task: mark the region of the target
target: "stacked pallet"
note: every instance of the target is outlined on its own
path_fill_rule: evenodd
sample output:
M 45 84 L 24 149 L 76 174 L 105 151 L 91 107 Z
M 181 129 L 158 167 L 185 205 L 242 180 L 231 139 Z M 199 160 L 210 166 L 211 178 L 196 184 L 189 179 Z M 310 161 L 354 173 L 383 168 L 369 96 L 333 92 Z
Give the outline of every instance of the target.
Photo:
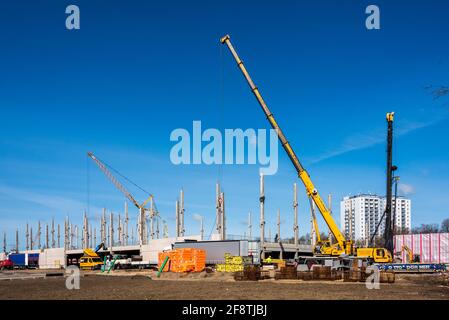
M 286 266 L 280 268 L 280 271 L 275 274 L 275 278 L 276 280 L 283 279 L 297 279 L 297 271 L 295 266 Z
M 365 270 L 352 270 L 344 272 L 344 276 L 343 278 L 344 282 L 363 282 L 367 281 L 367 279 L 371 274 L 366 272 Z M 395 273 L 393 272 L 380 272 L 379 275 L 379 279 L 378 279 L 380 283 L 394 283 L 395 281 Z
M 216 267 L 216 271 L 219 272 L 241 272 L 243 271 L 245 266 L 251 264 L 252 262 L 252 257 L 237 256 L 233 256 L 228 253 L 225 253 L 225 263 L 223 264 L 217 264 Z
M 342 280 L 344 272 L 343 271 L 333 270 L 323 269 L 317 270 L 316 271 L 314 267 L 314 271 L 298 271 L 297 274 L 297 279 L 306 281 L 317 280 L 322 280 L 333 281 Z
M 191 248 L 180 248 L 178 249 L 172 250 L 164 252 L 160 252 L 158 256 L 158 267 L 160 268 L 164 260 L 168 255 L 169 261 L 165 266 L 163 270 L 165 272 L 169 271 L 176 272 L 200 272 L 205 269 L 206 251 L 201 249 Z
M 297 274 L 297 278 L 301 280 L 308 281 L 314 280 L 313 279 L 313 273 L 309 271 L 299 271 Z
M 315 266 L 312 271 L 313 275 L 313 280 L 332 280 L 332 276 L 331 267 L 329 266 Z
M 234 279 L 237 281 L 257 281 L 261 279 L 261 274 L 260 267 L 251 265 L 245 265 L 243 271 L 235 272 L 234 275 Z

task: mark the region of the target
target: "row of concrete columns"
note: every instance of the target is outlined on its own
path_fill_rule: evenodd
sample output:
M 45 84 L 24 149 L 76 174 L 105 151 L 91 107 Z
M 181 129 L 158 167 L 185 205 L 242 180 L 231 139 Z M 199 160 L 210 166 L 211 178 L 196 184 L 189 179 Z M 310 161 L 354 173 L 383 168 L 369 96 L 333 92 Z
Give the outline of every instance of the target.
M 81 228 L 71 222 L 68 217 L 64 220 L 63 233 L 61 235 L 61 224 L 56 224 L 53 218 L 50 224 L 45 225 L 43 231 L 41 221 L 38 221 L 37 228 L 37 232 L 33 233 L 33 227 L 26 223 L 25 238 L 25 250 L 31 250 L 49 248 L 58 248 L 63 247 L 67 250 L 85 248 L 91 248 L 97 246 L 97 230 L 89 220 L 88 214 L 84 211 L 82 224 Z M 134 228 L 131 228 L 131 238 L 128 232 L 129 219 L 127 203 L 125 201 L 125 211 L 124 220 L 119 213 L 118 218 L 114 218 L 114 213 L 110 212 L 108 220 L 106 214 L 105 208 L 100 219 L 100 232 L 98 241 L 110 247 L 115 246 L 124 246 L 135 243 L 134 234 Z M 148 237 L 146 233 L 146 217 L 144 217 L 145 222 L 141 223 L 139 214 L 139 219 L 137 227 L 137 233 L 139 244 L 145 244 Z M 150 236 L 152 239 L 160 237 L 160 232 L 159 219 L 157 219 L 155 224 L 151 220 L 151 232 Z M 150 220 L 156 219 L 156 214 L 153 201 L 150 202 Z M 18 251 L 20 246 L 19 239 L 19 229 L 17 229 L 14 249 Z M 163 237 L 168 237 L 168 227 L 163 220 Z M 8 251 L 6 240 L 6 233 L 4 233 L 3 240 L 3 251 Z M 114 226 L 114 221 L 117 221 L 117 227 Z M 43 233 L 45 232 L 43 242 L 42 239 Z

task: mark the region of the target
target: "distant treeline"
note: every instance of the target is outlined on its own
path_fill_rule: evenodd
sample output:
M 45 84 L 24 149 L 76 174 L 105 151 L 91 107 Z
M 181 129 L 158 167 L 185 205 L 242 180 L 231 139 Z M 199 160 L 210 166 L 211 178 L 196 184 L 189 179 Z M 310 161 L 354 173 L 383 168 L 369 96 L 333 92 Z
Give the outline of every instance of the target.
M 440 225 L 436 223 L 432 224 L 422 224 L 418 227 L 415 227 L 410 230 L 406 229 L 402 229 L 396 230 L 395 234 L 409 234 L 430 233 L 448 233 L 449 231 L 449 219 L 444 219 L 441 223 Z

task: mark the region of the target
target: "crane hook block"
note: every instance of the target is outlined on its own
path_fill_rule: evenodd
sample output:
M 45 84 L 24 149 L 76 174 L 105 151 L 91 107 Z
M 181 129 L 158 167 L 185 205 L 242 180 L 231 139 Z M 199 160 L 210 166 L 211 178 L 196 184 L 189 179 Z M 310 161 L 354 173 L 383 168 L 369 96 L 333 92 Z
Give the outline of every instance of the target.
M 228 33 L 227 35 L 223 36 L 220 40 L 220 41 L 222 44 L 226 42 L 225 41 L 230 39 L 230 37 Z

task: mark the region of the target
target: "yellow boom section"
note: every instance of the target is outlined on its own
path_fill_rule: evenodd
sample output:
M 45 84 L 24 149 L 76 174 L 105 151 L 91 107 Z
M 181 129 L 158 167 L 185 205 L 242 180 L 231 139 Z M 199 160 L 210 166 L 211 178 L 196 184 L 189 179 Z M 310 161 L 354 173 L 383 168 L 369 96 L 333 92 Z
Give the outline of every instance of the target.
M 278 137 L 281 142 L 282 146 L 286 152 L 297 171 L 299 177 L 305 186 L 308 196 L 312 198 L 317 207 L 341 249 L 345 251 L 345 244 L 346 240 L 333 219 L 329 211 L 315 187 L 306 171 L 299 161 L 296 155 L 273 116 L 271 112 L 262 97 L 258 89 L 255 85 L 237 53 L 232 45 L 230 41 L 230 36 L 226 35 L 220 40 L 222 44 L 226 44 L 236 61 L 238 66 L 246 79 L 253 93 L 263 110 L 272 128 L 276 130 Z

